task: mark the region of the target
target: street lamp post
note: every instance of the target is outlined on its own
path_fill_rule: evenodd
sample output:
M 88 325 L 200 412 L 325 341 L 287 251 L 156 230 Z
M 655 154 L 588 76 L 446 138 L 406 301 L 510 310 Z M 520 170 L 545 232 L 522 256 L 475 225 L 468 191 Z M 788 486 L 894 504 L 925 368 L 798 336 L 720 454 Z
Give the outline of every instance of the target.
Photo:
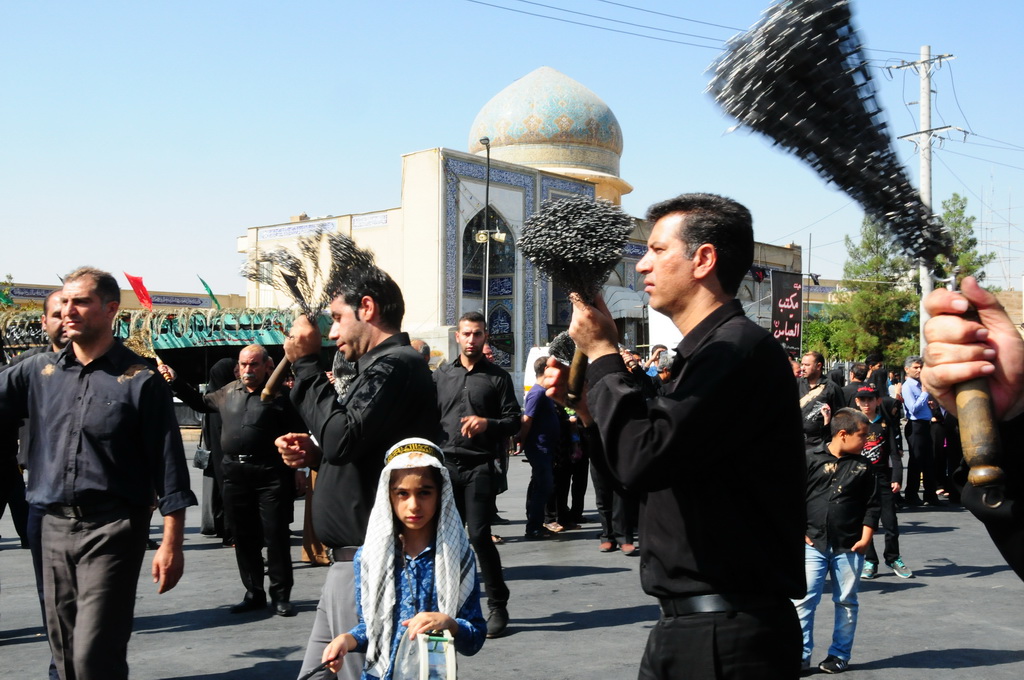
M 489 191 L 490 181 L 490 141 L 489 137 L 483 137 L 479 141 L 486 149 L 485 205 L 484 214 L 484 239 L 485 247 L 483 273 L 483 286 L 482 290 L 483 302 L 483 313 L 485 321 L 485 331 L 489 331 L 488 297 L 489 291 L 489 245 L 491 236 L 490 221 Z

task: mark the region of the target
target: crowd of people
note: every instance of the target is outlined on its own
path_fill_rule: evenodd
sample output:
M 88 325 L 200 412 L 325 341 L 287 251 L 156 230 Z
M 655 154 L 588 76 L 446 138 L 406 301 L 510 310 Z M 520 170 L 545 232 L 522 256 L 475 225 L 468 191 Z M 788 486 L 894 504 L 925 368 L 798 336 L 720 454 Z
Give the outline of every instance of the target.
M 837 613 L 831 644 L 818 669 L 841 674 L 852 661 L 860 580 L 876 577 L 882 561 L 900 578 L 914 577 L 899 549 L 898 507 L 961 501 L 983 520 L 1009 564 L 1022 573 L 1024 534 L 1013 514 L 984 513 L 992 490 L 963 485 L 954 385 L 969 377 L 991 380 L 995 419 L 1010 436 L 1018 432 L 1024 411 L 1024 343 L 990 296 L 967 279 L 963 294 L 979 310 L 981 322 L 963 319 L 964 299 L 942 290 L 929 300 L 928 353 L 906 358 L 903 381 L 874 355 L 826 376 L 822 356 L 810 351 L 794 362 L 772 336 L 749 319 L 734 295 L 753 262 L 752 215 L 736 201 L 711 194 L 686 194 L 650 207 L 648 251 L 637 265 L 653 308 L 669 316 L 684 338 L 675 349 L 655 345 L 646 358 L 620 346 L 615 321 L 600 298 L 590 305 L 574 294 L 570 334 L 589 362 L 585 392 L 568 404 L 567 366 L 547 356 L 530 367 L 538 379 L 520 406 L 511 376 L 487 358 L 487 323 L 479 312 L 464 313 L 454 329 L 458 355 L 432 366 L 430 348 L 401 331 L 405 301 L 394 279 L 368 261 L 348 270 L 329 306 L 337 355 L 329 372 L 320 365 L 321 333 L 306 317 L 297 317 L 283 346 L 294 379 L 275 396 L 261 396 L 274 363 L 263 346 L 248 346 L 200 393 L 168 366 L 154 367 L 118 342 L 110 330 L 120 302 L 115 278 L 91 267 L 74 271 L 48 303 L 42 320 L 52 344 L 0 372 L 0 425 L 6 454 L 19 439 L 28 470 L 26 544 L 31 547 L 56 678 L 128 678 L 127 655 L 137 585 L 154 507 L 165 517 L 151 572 L 160 593 L 174 588 L 184 569 L 182 546 L 185 508 L 195 505 L 171 394 L 208 416 L 203 433 L 213 461 L 208 498 L 218 493 L 223 513 L 209 512 L 203 526 L 233 546 L 244 596 L 230 611 L 294 615 L 288 530 L 297 489 L 308 493 L 304 550 L 312 561 L 328 565 L 299 676 L 391 679 L 402 675 L 405 642 L 426 635 L 448 638 L 459 653 L 472 654 L 505 633 L 515 606 L 493 530 L 497 496 L 507 485 L 508 451 L 522 451 L 531 467 L 524 539 L 543 540 L 580 527 L 589 467 L 601 526 L 598 550 L 640 557 L 641 586 L 661 608 L 638 669 L 640 678 L 792 678 L 813 665 L 813 620 L 828 576 Z M 1019 492 L 1018 461 L 1000 459 L 999 496 L 1011 505 Z M 753 381 L 765 398 L 756 410 L 732 410 L 738 385 Z M 885 536 L 881 562 L 872 539 L 880 524 Z M 751 555 L 771 556 L 749 569 Z M 909 448 L 905 487 L 902 457 Z

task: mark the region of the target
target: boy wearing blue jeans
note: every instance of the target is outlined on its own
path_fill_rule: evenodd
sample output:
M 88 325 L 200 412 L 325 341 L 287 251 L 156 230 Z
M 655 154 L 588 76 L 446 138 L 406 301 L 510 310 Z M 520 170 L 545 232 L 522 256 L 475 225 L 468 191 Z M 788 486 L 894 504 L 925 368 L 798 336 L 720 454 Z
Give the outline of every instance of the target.
M 880 506 L 877 483 L 868 460 L 861 455 L 869 429 L 868 419 L 862 412 L 844 407 L 832 415 L 831 424 L 832 440 L 807 454 L 808 479 L 806 496 L 807 520 L 805 555 L 806 597 L 795 602 L 803 634 L 803 668 L 810 667 L 813 639 L 814 612 L 822 596 L 826 575 L 831 574 L 835 615 L 832 643 L 827 656 L 817 667 L 825 673 L 841 673 L 848 668 L 855 633 L 858 609 L 857 593 L 866 551 L 878 522 Z

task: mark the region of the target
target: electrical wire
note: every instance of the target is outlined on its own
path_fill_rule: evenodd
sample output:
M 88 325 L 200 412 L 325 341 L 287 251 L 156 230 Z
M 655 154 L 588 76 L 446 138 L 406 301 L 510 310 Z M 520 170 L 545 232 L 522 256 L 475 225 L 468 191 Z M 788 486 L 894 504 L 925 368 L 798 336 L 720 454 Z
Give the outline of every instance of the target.
M 1000 143 L 1017 150 L 1024 150 L 1024 146 L 1022 146 L 987 137 L 976 133 L 971 132 L 972 136 Z
M 795 231 L 777 238 L 770 243 L 776 244 L 797 234 L 802 232 L 834 215 L 855 202 L 851 200 L 832 212 L 813 222 Z
M 993 214 L 1005 220 L 1007 224 L 1011 224 L 1009 219 L 1000 214 L 1000 212 L 985 202 L 984 198 L 980 196 L 952 170 L 948 163 L 946 163 L 941 154 L 934 154 L 933 157 L 939 161 L 956 180 L 960 182 L 964 189 L 973 196 L 985 207 Z M 1020 231 L 1024 231 L 1019 226 L 1012 225 Z
M 514 0 L 521 3 L 545 8 L 598 20 L 610 22 L 629 26 L 700 39 L 708 40 L 716 42 L 722 45 L 724 41 L 720 38 L 689 33 L 663 28 L 599 16 L 583 12 L 561 8 L 530 0 Z
M 607 4 L 666 17 L 699 24 L 741 32 L 747 29 L 722 25 L 656 11 L 612 1 L 613 0 L 597 0 Z
M 998 162 L 987 159 L 969 155 L 944 149 L 945 152 L 951 154 L 973 159 L 1001 166 L 1024 171 L 1024 167 L 1016 166 Z
M 657 41 L 716 50 L 721 50 L 723 46 L 712 46 L 675 40 L 617 29 L 589 24 L 582 22 L 530 12 L 485 2 L 478 0 L 464 0 L 467 2 L 527 15 L 580 26 L 588 27 L 611 32 L 639 37 Z
M 949 66 L 950 83 L 955 102 L 958 108 L 968 130 L 969 130 L 973 133 L 972 127 L 967 119 L 966 115 L 960 105 L 956 89 L 955 82 L 952 71 L 952 64 L 950 61 Z
M 707 45 L 671 39 L 608 27 L 527 11 L 479 0 L 464 0 L 470 3 L 534 17 L 626 35 L 662 42 L 722 51 L 725 46 L 725 40 L 642 25 L 560 8 L 528 0 L 517 0 L 515 1 L 594 18 L 600 20 L 607 21 L 675 34 L 696 37 L 700 39 L 720 41 L 718 45 Z M 597 0 L 607 4 L 675 19 L 740 32 L 748 30 L 665 13 L 607 0 Z M 868 51 L 902 54 L 914 54 L 910 52 L 867 48 L 861 48 Z

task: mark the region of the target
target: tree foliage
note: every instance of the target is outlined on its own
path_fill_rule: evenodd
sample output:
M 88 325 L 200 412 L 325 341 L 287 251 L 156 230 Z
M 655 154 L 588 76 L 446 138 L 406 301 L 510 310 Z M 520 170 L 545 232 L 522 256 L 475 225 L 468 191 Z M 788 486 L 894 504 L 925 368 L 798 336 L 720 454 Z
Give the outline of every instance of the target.
M 844 265 L 843 292 L 838 295 L 838 303 L 831 308 L 832 317 L 830 341 L 841 358 L 860 359 L 873 352 L 881 352 L 888 363 L 901 363 L 906 354 L 915 352 L 918 341 L 918 308 L 919 297 L 914 284 L 916 272 L 912 263 L 894 247 L 881 225 L 866 217 L 861 227 L 859 244 L 847 235 L 845 242 L 849 257 Z
M 936 263 L 936 272 L 939 277 L 947 278 L 952 275 L 953 268 L 957 267 L 957 288 L 964 276 L 974 276 L 979 282 L 985 279 L 984 267 L 996 259 L 996 253 L 980 253 L 978 249 L 978 240 L 974 234 L 975 217 L 966 214 L 967 200 L 955 192 L 950 198 L 942 202 L 943 215 L 940 219 L 952 237 L 954 260 L 940 255 Z

